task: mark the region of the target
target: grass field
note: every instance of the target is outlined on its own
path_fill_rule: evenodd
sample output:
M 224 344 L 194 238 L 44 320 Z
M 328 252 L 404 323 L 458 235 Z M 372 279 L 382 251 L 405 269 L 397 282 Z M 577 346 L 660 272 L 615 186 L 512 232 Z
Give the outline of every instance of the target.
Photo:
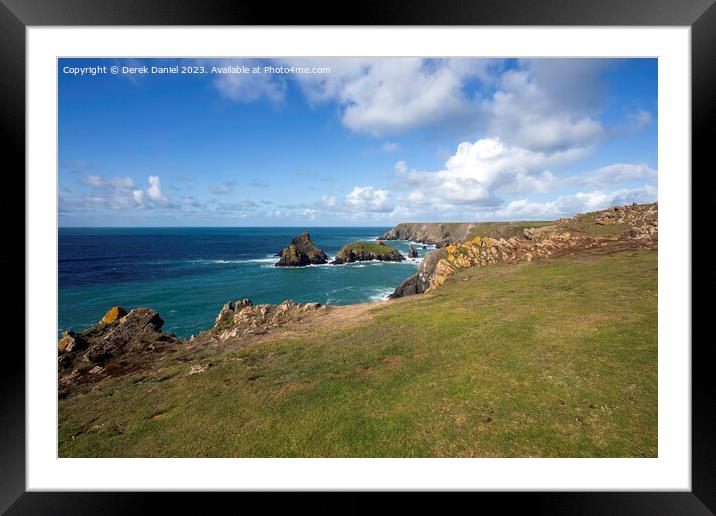
M 657 455 L 657 251 L 635 250 L 602 255 L 595 251 L 519 265 L 498 265 L 456 273 L 443 287 L 427 294 L 384 303 L 370 310 L 370 322 L 333 329 L 325 326 L 301 338 L 274 340 L 230 351 L 207 350 L 203 363 L 212 362 L 205 373 L 188 375 L 188 364 L 172 356 L 163 358 L 159 375 L 137 373 L 99 383 L 91 392 L 69 394 L 59 405 L 59 456 L 208 457 L 653 457 Z

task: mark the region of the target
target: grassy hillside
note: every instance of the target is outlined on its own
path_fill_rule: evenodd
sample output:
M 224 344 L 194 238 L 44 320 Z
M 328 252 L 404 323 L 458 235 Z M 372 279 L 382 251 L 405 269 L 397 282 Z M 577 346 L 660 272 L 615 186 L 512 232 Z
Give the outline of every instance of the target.
M 365 315 L 349 324 L 320 324 L 299 338 L 276 338 L 241 348 L 215 348 L 180 352 L 162 358 L 156 369 L 103 381 L 90 389 L 76 390 L 60 401 L 59 456 L 273 457 L 277 456 L 510 457 L 653 457 L 657 455 L 657 251 L 643 249 L 600 254 L 598 250 L 520 265 L 497 265 L 457 272 L 439 290 L 366 308 Z M 190 364 L 211 365 L 200 374 L 189 374 Z
M 471 224 L 471 227 L 464 240 L 470 240 L 477 236 L 496 238 L 509 238 L 515 236 L 520 237 L 525 229 L 529 229 L 542 227 L 555 223 L 552 221 L 519 221 L 515 222 L 480 222 Z

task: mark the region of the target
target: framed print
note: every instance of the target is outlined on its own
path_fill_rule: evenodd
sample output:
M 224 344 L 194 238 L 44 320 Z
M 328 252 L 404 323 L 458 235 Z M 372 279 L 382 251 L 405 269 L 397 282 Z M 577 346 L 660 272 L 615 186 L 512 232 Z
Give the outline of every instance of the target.
M 127 512 L 148 499 L 135 491 L 157 491 L 160 503 L 178 491 L 371 491 L 469 491 L 499 504 L 525 503 L 544 512 L 706 514 L 714 510 L 713 406 L 704 347 L 691 339 L 692 170 L 707 157 L 705 128 L 713 112 L 715 8 L 708 2 L 612 3 L 508 2 L 419 4 L 408 11 L 400 2 L 370 5 L 348 21 L 293 8 L 278 12 L 217 2 L 204 5 L 5 1 L 2 10 L 3 107 L 9 151 L 16 154 L 26 175 L 26 348 L 8 350 L 18 367 L 5 377 L 2 506 L 9 514 Z M 186 510 L 210 501 L 173 498 Z M 363 498 L 355 494 L 350 509 L 360 509 Z

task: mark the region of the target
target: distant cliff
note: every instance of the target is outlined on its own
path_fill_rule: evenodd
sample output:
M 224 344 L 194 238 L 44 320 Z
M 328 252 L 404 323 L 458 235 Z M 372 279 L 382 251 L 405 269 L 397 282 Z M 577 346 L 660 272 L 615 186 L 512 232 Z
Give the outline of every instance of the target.
M 464 240 L 468 234 L 473 225 L 472 223 L 401 223 L 394 227 L 383 235 L 381 239 L 388 240 L 405 240 L 443 247 L 451 243 Z
M 486 236 L 497 239 L 502 238 L 520 237 L 525 229 L 541 227 L 553 222 L 529 221 L 519 222 L 483 222 L 461 223 L 400 223 L 384 234 L 381 238 L 385 240 L 407 240 L 441 247 L 470 240 L 477 236 Z
M 654 248 L 658 247 L 658 204 L 615 206 L 603 211 L 577 215 L 572 218 L 564 218 L 548 225 L 542 224 L 538 227 L 527 227 L 522 223 L 498 223 L 472 224 L 468 230 L 470 239 L 451 243 L 428 254 L 421 263 L 417 273 L 403 281 L 389 297 L 396 298 L 422 293 L 442 285 L 448 277 L 460 270 L 497 263 L 516 263 L 599 247 L 605 252 L 613 248 L 636 247 Z M 475 231 L 490 228 L 483 236 L 472 236 Z M 396 226 L 391 232 L 402 226 L 421 226 L 407 224 Z M 441 227 L 441 224 L 423 224 L 427 226 Z M 405 235 L 404 228 L 394 234 Z

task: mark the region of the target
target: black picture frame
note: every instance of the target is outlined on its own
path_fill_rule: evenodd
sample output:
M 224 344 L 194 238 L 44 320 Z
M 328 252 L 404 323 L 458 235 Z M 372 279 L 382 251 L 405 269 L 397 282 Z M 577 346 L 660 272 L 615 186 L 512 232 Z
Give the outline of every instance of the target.
M 0 108 L 5 157 L 15 157 L 16 169 L 25 168 L 25 29 L 30 26 L 149 25 L 422 25 L 691 26 L 692 47 L 692 169 L 701 168 L 706 172 L 711 142 L 707 131 L 716 110 L 716 7 L 713 0 L 474 0 L 405 0 L 367 1 L 351 6 L 341 3 L 326 4 L 282 3 L 280 7 L 267 2 L 219 0 L 196 2 L 185 0 L 0 0 Z M 692 345 L 692 492 L 479 493 L 479 508 L 499 503 L 501 510 L 519 507 L 552 514 L 713 514 L 716 510 L 716 407 L 709 354 L 710 339 Z M 148 511 L 157 501 L 165 512 L 205 511 L 233 496 L 254 497 L 253 493 L 212 496 L 183 493 L 137 493 L 25 492 L 25 353 L 22 346 L 6 341 L 2 361 L 13 365 L 2 368 L 0 412 L 0 510 L 12 514 L 122 514 Z M 288 502 L 285 496 L 275 497 L 271 504 L 289 504 L 293 510 L 304 504 L 313 509 L 346 512 L 373 508 L 372 494 L 353 494 L 348 501 L 334 502 L 333 496 L 312 494 Z M 422 496 L 413 496 L 405 503 L 423 505 Z M 441 507 L 447 510 L 457 500 Z

